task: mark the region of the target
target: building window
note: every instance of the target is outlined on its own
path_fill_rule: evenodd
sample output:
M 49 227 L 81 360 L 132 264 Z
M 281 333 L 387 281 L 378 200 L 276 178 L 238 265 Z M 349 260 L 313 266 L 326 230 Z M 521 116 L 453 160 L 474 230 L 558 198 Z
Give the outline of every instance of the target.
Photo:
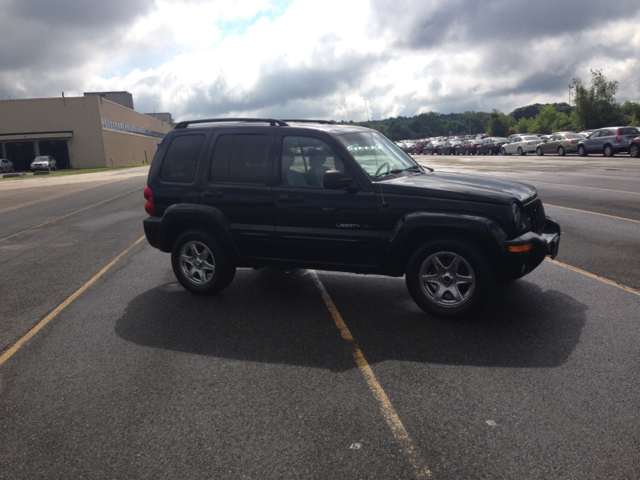
M 109 119 L 102 118 L 102 125 L 104 129 L 106 129 L 128 133 L 136 134 L 146 136 L 160 138 L 164 138 L 165 134 L 164 133 L 155 131 L 141 127 Z

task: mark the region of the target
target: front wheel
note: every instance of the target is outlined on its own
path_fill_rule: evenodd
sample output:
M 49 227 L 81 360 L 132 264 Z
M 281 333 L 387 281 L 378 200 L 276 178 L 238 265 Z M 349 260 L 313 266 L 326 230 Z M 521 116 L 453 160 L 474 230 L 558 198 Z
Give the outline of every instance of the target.
M 581 144 L 578 148 L 578 155 L 582 157 L 586 157 L 587 155 L 587 153 L 585 147 L 582 145 Z
M 543 154 L 543 152 L 541 148 L 539 146 L 536 150 L 536 153 L 538 156 L 542 156 Z
M 637 144 L 634 144 L 630 146 L 629 151 L 630 156 L 634 158 L 638 158 L 639 156 L 639 148 Z
M 517 155 L 523 156 L 524 154 L 524 152 L 522 148 L 520 147 L 518 147 L 517 153 L 519 154 Z
M 215 240 L 208 233 L 192 230 L 181 235 L 174 244 L 171 257 L 172 265 L 175 276 L 184 288 L 192 293 L 199 295 L 212 295 L 228 287 L 235 276 L 236 267 Z
M 427 313 L 446 318 L 455 318 L 469 313 L 478 307 L 491 291 L 493 283 L 493 275 L 484 258 L 477 250 L 467 244 L 454 240 L 435 240 L 425 244 L 416 251 L 409 261 L 406 273 L 406 283 L 410 294 L 417 305 Z
M 504 157 L 505 156 L 507 155 L 506 149 L 502 148 L 501 153 Z

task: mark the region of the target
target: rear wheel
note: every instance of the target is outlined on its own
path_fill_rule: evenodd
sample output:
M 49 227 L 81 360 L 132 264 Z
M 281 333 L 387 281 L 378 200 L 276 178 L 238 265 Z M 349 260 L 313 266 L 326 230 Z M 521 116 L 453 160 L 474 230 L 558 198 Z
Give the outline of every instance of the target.
M 637 144 L 634 144 L 630 146 L 629 151 L 630 156 L 634 158 L 638 158 L 639 156 L 639 148 Z
M 409 262 L 406 274 L 406 283 L 410 294 L 418 306 L 426 312 L 445 318 L 453 318 L 463 316 L 477 308 L 491 291 L 493 283 L 493 275 L 484 257 L 474 248 L 467 244 L 456 240 L 435 240 L 425 244 L 414 253 Z
M 185 289 L 195 294 L 202 295 L 210 295 L 221 291 L 229 286 L 235 275 L 236 267 L 213 238 L 208 234 L 201 231 L 192 230 L 186 232 L 179 237 L 173 246 L 171 260 L 175 276 Z
M 536 153 L 538 156 L 542 156 L 543 154 L 542 148 L 538 147 L 537 146 Z
M 565 155 L 565 150 L 563 146 L 559 146 L 558 149 L 558 155 L 563 156 Z
M 606 157 L 612 157 L 614 156 L 614 152 L 612 146 L 610 145 L 606 145 L 603 150 L 603 155 Z
M 582 157 L 588 156 L 585 148 L 583 145 L 579 145 L 578 148 L 578 155 Z

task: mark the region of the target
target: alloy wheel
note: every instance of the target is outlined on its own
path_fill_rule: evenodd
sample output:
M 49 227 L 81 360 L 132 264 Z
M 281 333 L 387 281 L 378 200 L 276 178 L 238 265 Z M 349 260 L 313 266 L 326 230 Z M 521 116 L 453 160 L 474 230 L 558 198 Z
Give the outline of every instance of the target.
M 203 243 L 198 241 L 193 240 L 184 244 L 180 251 L 179 261 L 181 270 L 184 276 L 190 283 L 200 286 L 209 283 L 213 277 L 216 269 L 215 264 L 215 258 L 207 246 Z
M 476 279 L 474 272 L 469 263 L 459 254 L 451 252 L 438 252 L 428 257 L 421 265 L 419 272 L 421 290 L 434 304 L 445 307 L 458 307 L 470 299 L 475 289 Z

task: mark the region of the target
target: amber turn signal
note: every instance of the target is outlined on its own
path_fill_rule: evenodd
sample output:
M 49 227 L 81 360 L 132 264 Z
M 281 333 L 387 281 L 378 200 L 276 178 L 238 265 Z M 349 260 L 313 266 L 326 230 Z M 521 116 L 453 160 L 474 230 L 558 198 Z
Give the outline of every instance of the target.
M 512 252 L 525 252 L 531 250 L 532 246 L 532 244 L 530 243 L 526 243 L 528 244 L 513 246 L 509 246 L 509 251 Z

